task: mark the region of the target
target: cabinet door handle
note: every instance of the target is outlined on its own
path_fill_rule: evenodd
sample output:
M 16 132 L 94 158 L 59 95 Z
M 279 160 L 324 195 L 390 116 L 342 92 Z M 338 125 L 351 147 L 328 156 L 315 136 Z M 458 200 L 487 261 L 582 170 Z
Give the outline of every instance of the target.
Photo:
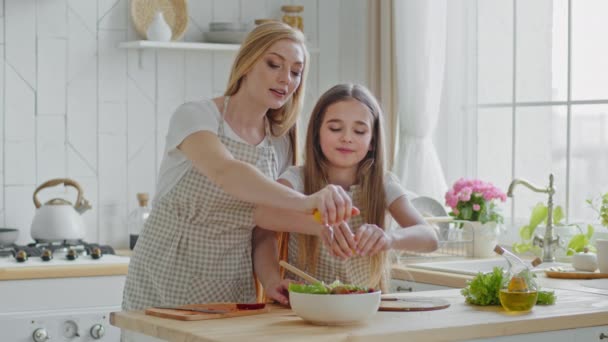
M 413 288 L 411 287 L 407 287 L 397 286 L 396 290 L 398 291 L 396 292 L 413 292 Z M 608 336 L 607 337 L 608 339 Z
M 608 339 L 608 334 L 606 334 L 602 332 L 599 336 L 600 341 L 601 340 L 606 339 Z

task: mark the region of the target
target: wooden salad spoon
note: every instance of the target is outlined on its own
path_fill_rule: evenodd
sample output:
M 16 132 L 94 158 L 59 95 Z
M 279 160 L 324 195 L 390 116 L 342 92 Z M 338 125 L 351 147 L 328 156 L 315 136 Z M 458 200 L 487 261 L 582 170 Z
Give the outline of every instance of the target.
M 314 284 L 319 283 L 325 286 L 328 290 L 328 292 L 332 290 L 323 282 L 305 272 L 283 260 L 279 260 L 279 265 L 305 280 L 311 284 Z

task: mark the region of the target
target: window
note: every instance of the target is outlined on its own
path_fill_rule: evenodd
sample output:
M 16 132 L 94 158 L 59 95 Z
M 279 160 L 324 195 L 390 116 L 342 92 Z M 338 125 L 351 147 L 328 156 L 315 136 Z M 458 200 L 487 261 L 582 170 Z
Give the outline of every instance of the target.
M 476 46 L 466 55 L 475 60 L 475 104 L 468 113 L 476 118 L 475 140 L 469 143 L 468 148 L 473 154 L 473 172 L 478 177 L 506 188 L 513 178 L 523 178 L 538 186 L 547 187 L 550 173 L 555 175 L 555 204 L 564 207 L 570 222 L 594 221 L 596 216 L 584 201 L 608 190 L 608 38 L 608 2 L 604 0 L 538 0 L 534 1 L 495 0 L 474 2 Z M 512 208 L 505 208 L 505 215 L 515 217 L 516 223 L 528 218 L 535 203 L 548 201 L 545 194 L 534 193 L 522 186 L 515 190 Z

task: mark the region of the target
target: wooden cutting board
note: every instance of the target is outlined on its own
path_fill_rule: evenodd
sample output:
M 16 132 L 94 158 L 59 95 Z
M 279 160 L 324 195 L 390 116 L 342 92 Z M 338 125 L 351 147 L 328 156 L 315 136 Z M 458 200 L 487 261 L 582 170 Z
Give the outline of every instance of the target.
M 237 309 L 237 303 L 210 303 L 208 304 L 195 304 L 179 306 L 181 308 L 191 308 L 211 310 L 222 310 L 228 312 L 222 313 L 207 313 L 192 311 L 156 308 L 149 308 L 145 310 L 145 314 L 158 317 L 187 321 L 192 321 L 214 319 L 234 317 L 253 315 L 270 312 L 268 306 L 260 309 Z
M 551 278 L 570 279 L 595 279 L 608 278 L 608 273 L 590 272 L 568 271 L 550 271 L 546 270 L 545 272 L 546 276 Z
M 379 311 L 427 311 L 444 309 L 450 306 L 450 303 L 446 300 L 438 298 L 426 297 L 388 297 L 382 297 Z

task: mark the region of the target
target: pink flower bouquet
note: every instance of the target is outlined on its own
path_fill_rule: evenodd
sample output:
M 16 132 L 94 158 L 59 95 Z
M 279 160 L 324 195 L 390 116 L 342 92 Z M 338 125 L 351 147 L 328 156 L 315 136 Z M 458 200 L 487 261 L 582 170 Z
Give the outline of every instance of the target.
M 445 195 L 446 204 L 452 209 L 450 215 L 460 220 L 473 221 L 480 221 L 481 223 L 492 222 L 502 223 L 503 219 L 499 209 L 496 205 L 497 200 L 504 202 L 506 201 L 506 194 L 501 190 L 490 183 L 475 179 L 475 180 L 460 178 Z

